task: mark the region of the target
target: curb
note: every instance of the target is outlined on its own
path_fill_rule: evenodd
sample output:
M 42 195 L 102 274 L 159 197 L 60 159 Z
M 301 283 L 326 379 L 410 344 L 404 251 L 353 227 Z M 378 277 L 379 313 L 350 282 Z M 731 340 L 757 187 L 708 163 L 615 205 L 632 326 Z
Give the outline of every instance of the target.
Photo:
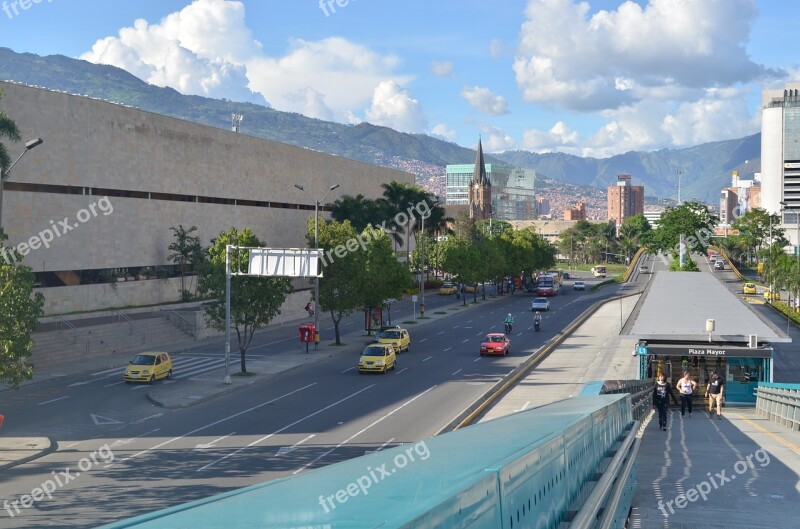
M 48 437 L 49 446 L 43 449 L 37 453 L 2 465 L 0 465 L 0 471 L 9 469 L 40 458 L 55 452 L 58 448 L 58 443 L 52 438 Z

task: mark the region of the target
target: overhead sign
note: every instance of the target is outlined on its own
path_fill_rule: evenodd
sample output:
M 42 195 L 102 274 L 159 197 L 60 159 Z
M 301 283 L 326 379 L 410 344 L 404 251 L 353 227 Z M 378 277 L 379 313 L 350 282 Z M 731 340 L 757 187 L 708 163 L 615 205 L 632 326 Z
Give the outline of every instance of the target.
M 315 249 L 293 249 L 259 248 L 250 250 L 248 274 L 256 276 L 279 277 L 305 277 L 309 278 L 322 277 L 319 268 L 319 258 L 322 252 Z
M 772 347 L 767 347 L 752 348 L 745 346 L 721 346 L 711 345 L 707 346 L 700 343 L 689 345 L 677 344 L 673 345 L 661 344 L 655 344 L 650 343 L 647 347 L 648 354 L 653 355 L 686 356 L 719 357 L 739 357 L 762 358 L 772 358 Z

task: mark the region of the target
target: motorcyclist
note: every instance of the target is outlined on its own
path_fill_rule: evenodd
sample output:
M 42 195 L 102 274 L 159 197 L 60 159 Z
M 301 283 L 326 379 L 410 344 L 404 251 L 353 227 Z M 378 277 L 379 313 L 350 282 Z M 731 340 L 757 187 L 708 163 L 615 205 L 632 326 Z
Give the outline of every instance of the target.
M 505 319 L 504 322 L 507 333 L 509 333 L 512 331 L 512 327 L 514 320 L 514 319 L 511 313 L 509 313 Z
M 539 311 L 535 311 L 534 321 L 534 325 L 536 330 L 539 330 L 541 326 L 542 319 L 541 315 Z

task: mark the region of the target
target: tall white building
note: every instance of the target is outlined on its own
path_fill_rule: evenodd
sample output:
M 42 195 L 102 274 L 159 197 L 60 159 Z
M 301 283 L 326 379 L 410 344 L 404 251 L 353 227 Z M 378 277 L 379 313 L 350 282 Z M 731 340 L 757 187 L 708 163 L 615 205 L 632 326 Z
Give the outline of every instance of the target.
M 800 217 L 800 83 L 789 83 L 783 89 L 762 91 L 762 134 L 761 155 L 762 207 L 771 213 L 780 213 L 782 208 L 782 226 L 791 245 L 798 246 L 798 229 Z M 781 202 L 787 204 L 785 209 Z

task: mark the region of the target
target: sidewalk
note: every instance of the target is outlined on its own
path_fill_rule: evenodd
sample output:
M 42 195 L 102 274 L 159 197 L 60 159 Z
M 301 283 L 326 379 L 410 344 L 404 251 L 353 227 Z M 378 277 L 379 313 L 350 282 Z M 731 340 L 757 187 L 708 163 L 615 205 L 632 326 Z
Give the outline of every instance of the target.
M 156 405 L 167 408 L 179 408 L 193 405 L 249 386 L 284 372 L 328 359 L 335 355 L 359 353 L 371 339 L 361 329 L 340 335 L 343 346 L 331 345 L 331 339 L 319 344 L 317 350 L 311 345 L 307 354 L 304 349 L 295 345 L 287 350 L 272 352 L 262 358 L 248 358 L 247 363 L 249 376 L 239 376 L 239 354 L 233 338 L 230 356 L 231 384 L 224 384 L 221 371 L 196 377 L 186 381 L 161 381 L 148 391 L 147 398 Z M 57 450 L 57 443 L 47 437 L 21 438 L 3 437 L 0 428 L 0 471 L 32 460 Z M 94 357 L 90 369 L 84 362 L 40 367 L 34 379 L 23 384 L 22 387 L 68 376 L 73 377 L 119 366 L 121 376 L 123 367 L 130 359 L 130 354 Z M 197 341 L 176 344 L 159 349 L 174 355 L 196 352 L 217 352 L 224 350 L 225 336 L 220 336 Z M 413 340 L 414 329 L 463 310 L 468 310 L 475 306 L 469 297 L 464 307 L 462 300 L 453 298 L 451 303 L 427 312 L 425 317 L 417 317 L 416 324 L 408 325 Z M 253 344 L 266 340 L 268 334 L 276 332 L 276 328 L 266 328 L 254 335 Z M 478 304 L 489 303 L 508 298 L 504 296 L 491 296 L 487 293 L 485 302 L 478 295 Z M 286 327 L 295 328 L 308 319 L 304 318 L 282 324 L 279 329 Z

